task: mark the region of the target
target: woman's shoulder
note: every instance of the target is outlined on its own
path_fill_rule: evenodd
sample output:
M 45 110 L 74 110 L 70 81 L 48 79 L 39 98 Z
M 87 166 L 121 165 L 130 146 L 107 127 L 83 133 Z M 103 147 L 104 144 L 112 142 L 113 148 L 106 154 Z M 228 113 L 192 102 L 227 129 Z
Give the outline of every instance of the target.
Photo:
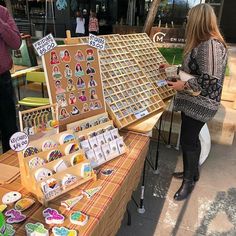
M 200 43 L 197 47 L 198 48 L 202 48 L 200 49 L 205 48 L 213 47 L 225 49 L 225 45 L 219 40 L 215 38 L 211 38 L 207 40 Z

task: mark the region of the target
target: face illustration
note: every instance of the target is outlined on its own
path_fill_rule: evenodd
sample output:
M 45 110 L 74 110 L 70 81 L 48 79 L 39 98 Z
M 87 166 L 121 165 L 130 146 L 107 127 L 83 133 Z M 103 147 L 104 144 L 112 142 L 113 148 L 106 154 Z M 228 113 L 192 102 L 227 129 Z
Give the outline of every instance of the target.
M 57 80 L 55 83 L 56 89 L 60 89 L 61 87 L 61 82 Z
M 58 66 L 55 66 L 53 69 L 53 70 L 55 73 L 59 72 L 59 70 Z

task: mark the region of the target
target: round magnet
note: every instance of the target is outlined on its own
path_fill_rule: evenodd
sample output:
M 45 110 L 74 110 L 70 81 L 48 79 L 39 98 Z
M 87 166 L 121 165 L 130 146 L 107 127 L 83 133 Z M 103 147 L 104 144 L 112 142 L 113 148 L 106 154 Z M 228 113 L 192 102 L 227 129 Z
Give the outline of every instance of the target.
M 11 192 L 9 192 L 5 194 L 2 198 L 2 203 L 5 204 L 11 204 L 17 201 L 21 198 L 21 194 L 19 192 L 13 191 Z
M 35 157 L 29 161 L 29 168 L 32 169 L 42 166 L 47 162 L 43 159 L 39 157 Z
M 58 150 L 53 150 L 49 152 L 47 156 L 47 158 L 48 162 L 49 162 L 53 161 L 62 157 L 64 155 Z
M 62 144 L 76 140 L 75 139 L 75 138 L 73 134 L 62 134 L 59 139 L 60 144 Z
M 26 148 L 23 152 L 24 157 L 28 157 L 38 153 L 39 151 L 36 147 L 30 146 Z
M 46 168 L 42 168 L 38 169 L 35 173 L 35 178 L 37 181 L 41 181 L 51 176 L 52 176 L 52 171 Z
M 42 151 L 44 151 L 54 148 L 55 148 L 59 145 L 53 140 L 45 140 L 42 145 Z

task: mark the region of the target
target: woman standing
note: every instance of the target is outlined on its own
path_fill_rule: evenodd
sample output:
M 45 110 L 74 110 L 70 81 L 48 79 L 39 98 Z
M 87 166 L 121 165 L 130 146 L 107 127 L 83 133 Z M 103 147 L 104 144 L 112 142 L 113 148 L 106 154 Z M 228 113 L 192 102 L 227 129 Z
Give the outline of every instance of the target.
M 174 89 L 178 91 L 174 103 L 174 109 L 181 112 L 182 123 L 181 128 L 181 135 L 180 139 L 183 156 L 183 172 L 175 173 L 172 175 L 177 178 L 184 178 L 181 186 L 174 196 L 174 199 L 179 201 L 187 198 L 192 191 L 196 182 L 199 178 L 199 173 L 198 166 L 201 149 L 199 138 L 199 134 L 204 124 L 212 119 L 216 113 L 220 105 L 221 96 L 224 77 L 227 61 L 227 53 L 226 44 L 217 26 L 217 20 L 213 8 L 207 4 L 200 4 L 190 9 L 188 16 L 188 20 L 186 28 L 186 43 L 184 53 L 184 58 L 182 70 L 193 77 L 186 82 L 181 81 L 173 82 L 168 81 L 168 84 Z M 190 89 L 194 93 L 189 93 Z
M 76 33 L 78 37 L 81 37 L 85 35 L 85 20 L 82 16 L 81 12 L 79 11 L 77 11 L 76 16 L 77 14 L 76 21 Z
M 89 21 L 89 33 L 96 35 L 99 33 L 99 27 L 98 20 L 96 16 L 96 13 L 92 11 L 91 10 Z

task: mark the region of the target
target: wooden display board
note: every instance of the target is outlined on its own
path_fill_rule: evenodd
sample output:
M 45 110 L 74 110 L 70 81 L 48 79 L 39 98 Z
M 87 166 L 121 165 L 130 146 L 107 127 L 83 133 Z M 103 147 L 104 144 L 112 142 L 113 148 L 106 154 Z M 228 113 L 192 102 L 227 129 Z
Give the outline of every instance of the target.
M 122 128 L 150 114 L 163 108 L 164 104 L 158 93 L 158 91 L 149 80 L 140 66 L 129 51 L 122 39 L 120 35 L 107 35 L 103 36 L 106 40 L 106 49 L 100 51 L 102 79 L 104 88 L 104 94 L 107 106 L 107 110 L 118 128 Z M 79 40 L 84 43 L 88 43 L 88 37 L 84 37 Z
M 166 79 L 166 75 L 164 70 L 160 70 L 159 67 L 162 64 L 168 64 L 166 60 L 162 55 L 155 44 L 151 40 L 146 33 L 142 33 L 138 34 L 133 34 L 123 35 L 121 36 L 123 44 L 124 43 L 125 43 L 135 59 L 136 59 L 141 67 L 144 71 L 147 76 L 157 89 L 162 99 L 164 100 L 172 98 L 175 93 L 175 91 L 168 86 L 157 82 L 162 80 L 162 81 Z
M 48 90 L 51 103 L 57 103 L 59 108 L 59 119 L 60 125 L 64 125 L 82 119 L 103 113 L 105 112 L 105 105 L 102 86 L 98 53 L 97 54 L 97 49 L 89 47 L 88 45 L 62 45 L 57 47 L 42 57 Z

